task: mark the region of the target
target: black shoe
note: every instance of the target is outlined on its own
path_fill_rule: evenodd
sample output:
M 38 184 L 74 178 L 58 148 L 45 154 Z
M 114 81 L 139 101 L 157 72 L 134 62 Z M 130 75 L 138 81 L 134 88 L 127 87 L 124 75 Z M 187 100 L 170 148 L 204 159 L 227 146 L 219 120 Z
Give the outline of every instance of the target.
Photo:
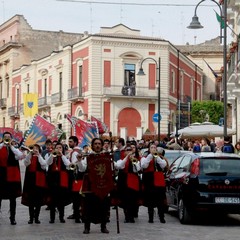
M 33 220 L 30 219 L 28 222 L 28 224 L 33 224 Z
M 53 224 L 55 221 L 54 220 L 50 220 L 49 223 Z
M 75 221 L 75 223 L 81 223 L 81 220 L 78 218 L 76 218 Z
M 165 219 L 163 218 L 165 217 L 160 217 L 160 222 L 162 223 L 166 223 Z
M 129 221 L 130 220 L 126 219 L 125 218 L 124 223 L 129 223 Z
M 88 229 L 84 229 L 83 234 L 89 234 L 90 232 L 90 230 Z
M 60 220 L 61 223 L 65 223 L 65 221 L 62 217 Z
M 17 224 L 15 220 L 10 220 L 11 225 L 16 225 Z
M 73 213 L 72 215 L 68 216 L 67 219 L 75 219 L 75 217 Z
M 104 233 L 109 233 L 109 229 L 108 231 L 106 227 L 105 228 L 101 228 L 101 232 Z
M 38 224 L 42 223 L 40 222 L 39 219 L 35 219 L 35 223 Z

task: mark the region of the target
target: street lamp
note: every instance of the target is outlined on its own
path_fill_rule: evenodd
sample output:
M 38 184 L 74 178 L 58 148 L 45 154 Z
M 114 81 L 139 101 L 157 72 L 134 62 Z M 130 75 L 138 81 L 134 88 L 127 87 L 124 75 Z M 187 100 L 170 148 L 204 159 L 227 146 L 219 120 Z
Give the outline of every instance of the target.
M 158 141 L 160 144 L 160 122 L 161 118 L 160 109 L 160 69 L 161 59 L 159 56 L 158 63 L 154 58 L 148 57 L 142 60 L 140 68 L 138 73 L 136 74 L 141 76 L 146 74 L 144 73 L 143 69 L 143 65 L 144 61 L 149 60 L 153 60 L 156 64 L 156 73 L 158 70 L 158 80 L 157 78 L 158 82 L 158 112 L 157 110 L 158 118 Z M 156 75 L 157 77 L 157 74 Z
M 220 40 L 222 43 L 222 38 L 224 39 L 223 44 L 223 83 L 222 88 L 223 88 L 224 114 L 224 137 L 228 136 L 227 135 L 227 0 L 222 1 L 222 9 L 220 4 L 214 0 L 209 1 L 213 2 L 218 5 L 221 14 L 221 18 L 223 22 L 223 37 L 222 34 L 222 28 L 220 24 Z M 193 16 L 192 21 L 190 24 L 187 28 L 192 29 L 199 29 L 204 27 L 200 24 L 200 23 L 197 16 L 197 9 L 198 7 L 201 3 L 207 1 L 205 0 L 201 0 L 196 6 L 195 8 L 194 17 Z

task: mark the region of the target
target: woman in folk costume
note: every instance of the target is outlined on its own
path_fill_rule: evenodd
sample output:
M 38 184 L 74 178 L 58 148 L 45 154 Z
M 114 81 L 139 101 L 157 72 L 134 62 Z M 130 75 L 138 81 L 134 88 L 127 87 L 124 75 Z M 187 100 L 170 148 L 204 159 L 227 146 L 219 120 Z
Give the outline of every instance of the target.
M 0 200 L 5 199 L 9 199 L 10 201 L 10 222 L 12 225 L 16 225 L 15 217 L 16 213 L 16 198 L 21 196 L 22 192 L 21 185 L 21 176 L 20 172 L 19 161 L 18 160 L 22 159 L 23 155 L 23 154 L 20 150 L 16 148 L 11 144 L 12 138 L 12 136 L 10 132 L 4 132 L 3 135 L 3 141 L 0 145 Z
M 159 218 L 161 223 L 165 223 L 164 214 L 164 210 L 165 204 L 164 206 L 165 196 L 165 181 L 163 172 L 166 165 L 166 161 L 161 158 L 158 154 L 156 145 L 152 144 L 149 148 L 148 156 L 141 158 L 141 167 L 143 171 L 142 176 L 143 191 L 144 205 L 148 207 L 149 223 L 153 223 L 154 212 L 154 208 L 157 207 L 158 211 Z
M 21 203 L 29 207 L 29 219 L 28 224 L 32 224 L 35 219 L 35 224 L 40 224 L 39 217 L 40 211 L 42 206 L 46 204 L 46 192 L 47 188 L 46 177 L 46 162 L 41 155 L 41 148 L 38 144 L 34 144 L 33 149 L 29 151 L 29 153 L 23 161 L 26 168 L 24 182 L 23 190 L 22 199 Z
M 135 222 L 134 218 L 135 216 L 139 198 L 140 186 L 140 177 L 138 173 L 141 171 L 139 158 L 136 155 L 135 149 L 133 150 L 130 146 L 125 148 L 125 157 L 122 159 L 118 160 L 115 164 L 115 168 L 119 170 L 118 175 L 117 186 L 118 196 L 120 200 L 120 206 L 123 208 L 125 217 L 125 223 L 129 223 L 127 222 L 133 223 Z
M 49 200 L 48 204 L 50 208 L 50 219 L 49 223 L 55 223 L 55 208 L 57 208 L 59 213 L 59 219 L 61 223 L 65 223 L 64 214 L 65 206 L 70 204 L 71 202 L 70 188 L 68 168 L 70 164 L 70 162 L 64 154 L 64 149 L 62 143 L 57 143 L 54 150 L 51 154 L 47 154 L 45 158 L 48 166 L 47 177 L 47 181 L 49 189 Z

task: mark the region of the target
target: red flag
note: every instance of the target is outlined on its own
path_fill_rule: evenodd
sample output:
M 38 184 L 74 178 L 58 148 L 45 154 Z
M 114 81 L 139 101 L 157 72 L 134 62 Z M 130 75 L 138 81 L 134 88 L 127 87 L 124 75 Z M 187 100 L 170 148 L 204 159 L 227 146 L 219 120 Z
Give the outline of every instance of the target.
M 105 123 L 102 122 L 96 118 L 92 116 L 91 117 L 91 121 L 94 122 L 95 121 L 97 125 L 99 134 L 104 134 L 102 133 L 108 132 L 108 129 Z
M 79 140 L 79 146 L 82 147 L 85 145 L 86 145 L 90 146 L 91 144 L 92 139 L 99 136 L 98 130 L 96 122 L 87 122 L 70 115 L 71 114 L 66 114 L 66 118 L 68 119 L 72 126 L 74 130 L 74 134 Z

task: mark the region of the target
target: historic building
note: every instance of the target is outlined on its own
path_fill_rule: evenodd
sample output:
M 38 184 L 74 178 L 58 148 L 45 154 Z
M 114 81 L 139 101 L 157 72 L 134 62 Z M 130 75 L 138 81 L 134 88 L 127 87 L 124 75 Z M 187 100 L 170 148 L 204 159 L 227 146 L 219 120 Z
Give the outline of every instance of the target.
M 240 110 L 240 74 L 239 70 L 240 66 L 240 29 L 240 0 L 228 0 L 228 22 L 232 27 L 232 34 L 233 40 L 229 47 L 229 52 L 227 56 L 228 66 L 228 80 L 227 84 L 228 98 L 228 102 L 232 104 L 232 124 L 233 128 L 237 130 L 234 142 L 240 141 L 240 120 L 239 116 Z
M 160 110 L 161 115 L 160 130 L 161 138 L 171 132 L 181 120 L 183 115 L 187 116 L 185 120 L 190 120 L 190 115 L 188 109 L 178 111 L 178 106 L 189 106 L 192 100 L 202 100 L 202 89 L 203 73 L 200 68 L 168 41 L 162 39 L 142 36 L 139 30 L 131 29 L 124 25 L 120 24 L 113 27 L 102 27 L 100 33 L 85 36 L 77 43 L 67 45 L 59 51 L 54 51 L 46 57 L 32 61 L 28 66 L 25 65 L 13 72 L 13 94 L 11 98 L 11 103 L 16 103 L 16 98 L 20 99 L 18 105 L 23 104 L 23 93 L 32 92 L 38 93 L 39 101 L 39 113 L 61 127 L 69 135 L 71 131 L 70 125 L 64 116 L 68 113 L 77 117 L 88 119 L 92 116 L 97 117 L 108 125 L 114 136 L 141 138 L 143 134 L 147 130 L 153 134 L 157 133 L 157 126 L 152 117 L 158 110 L 158 101 L 160 97 Z M 18 120 L 20 129 L 24 131 L 32 119 L 25 119 L 21 111 Z M 138 75 L 139 68 L 143 68 L 145 76 Z M 14 86 L 18 87 L 18 91 L 14 91 Z M 14 118 L 10 124 L 14 127 Z M 159 85 L 160 83 L 160 96 L 158 95 Z
M 20 118 L 22 111 L 22 89 L 20 88 L 21 80 L 13 80 L 12 75 L 13 70 L 15 70 L 25 65 L 30 65 L 32 60 L 38 59 L 38 60 L 49 55 L 52 51 L 57 51 L 67 44 L 73 44 L 79 41 L 83 36 L 83 34 L 59 32 L 35 30 L 31 27 L 22 15 L 16 15 L 1 25 L 0 26 L 0 126 L 10 126 L 15 128 L 19 128 Z M 36 81 L 35 78 L 31 81 Z

